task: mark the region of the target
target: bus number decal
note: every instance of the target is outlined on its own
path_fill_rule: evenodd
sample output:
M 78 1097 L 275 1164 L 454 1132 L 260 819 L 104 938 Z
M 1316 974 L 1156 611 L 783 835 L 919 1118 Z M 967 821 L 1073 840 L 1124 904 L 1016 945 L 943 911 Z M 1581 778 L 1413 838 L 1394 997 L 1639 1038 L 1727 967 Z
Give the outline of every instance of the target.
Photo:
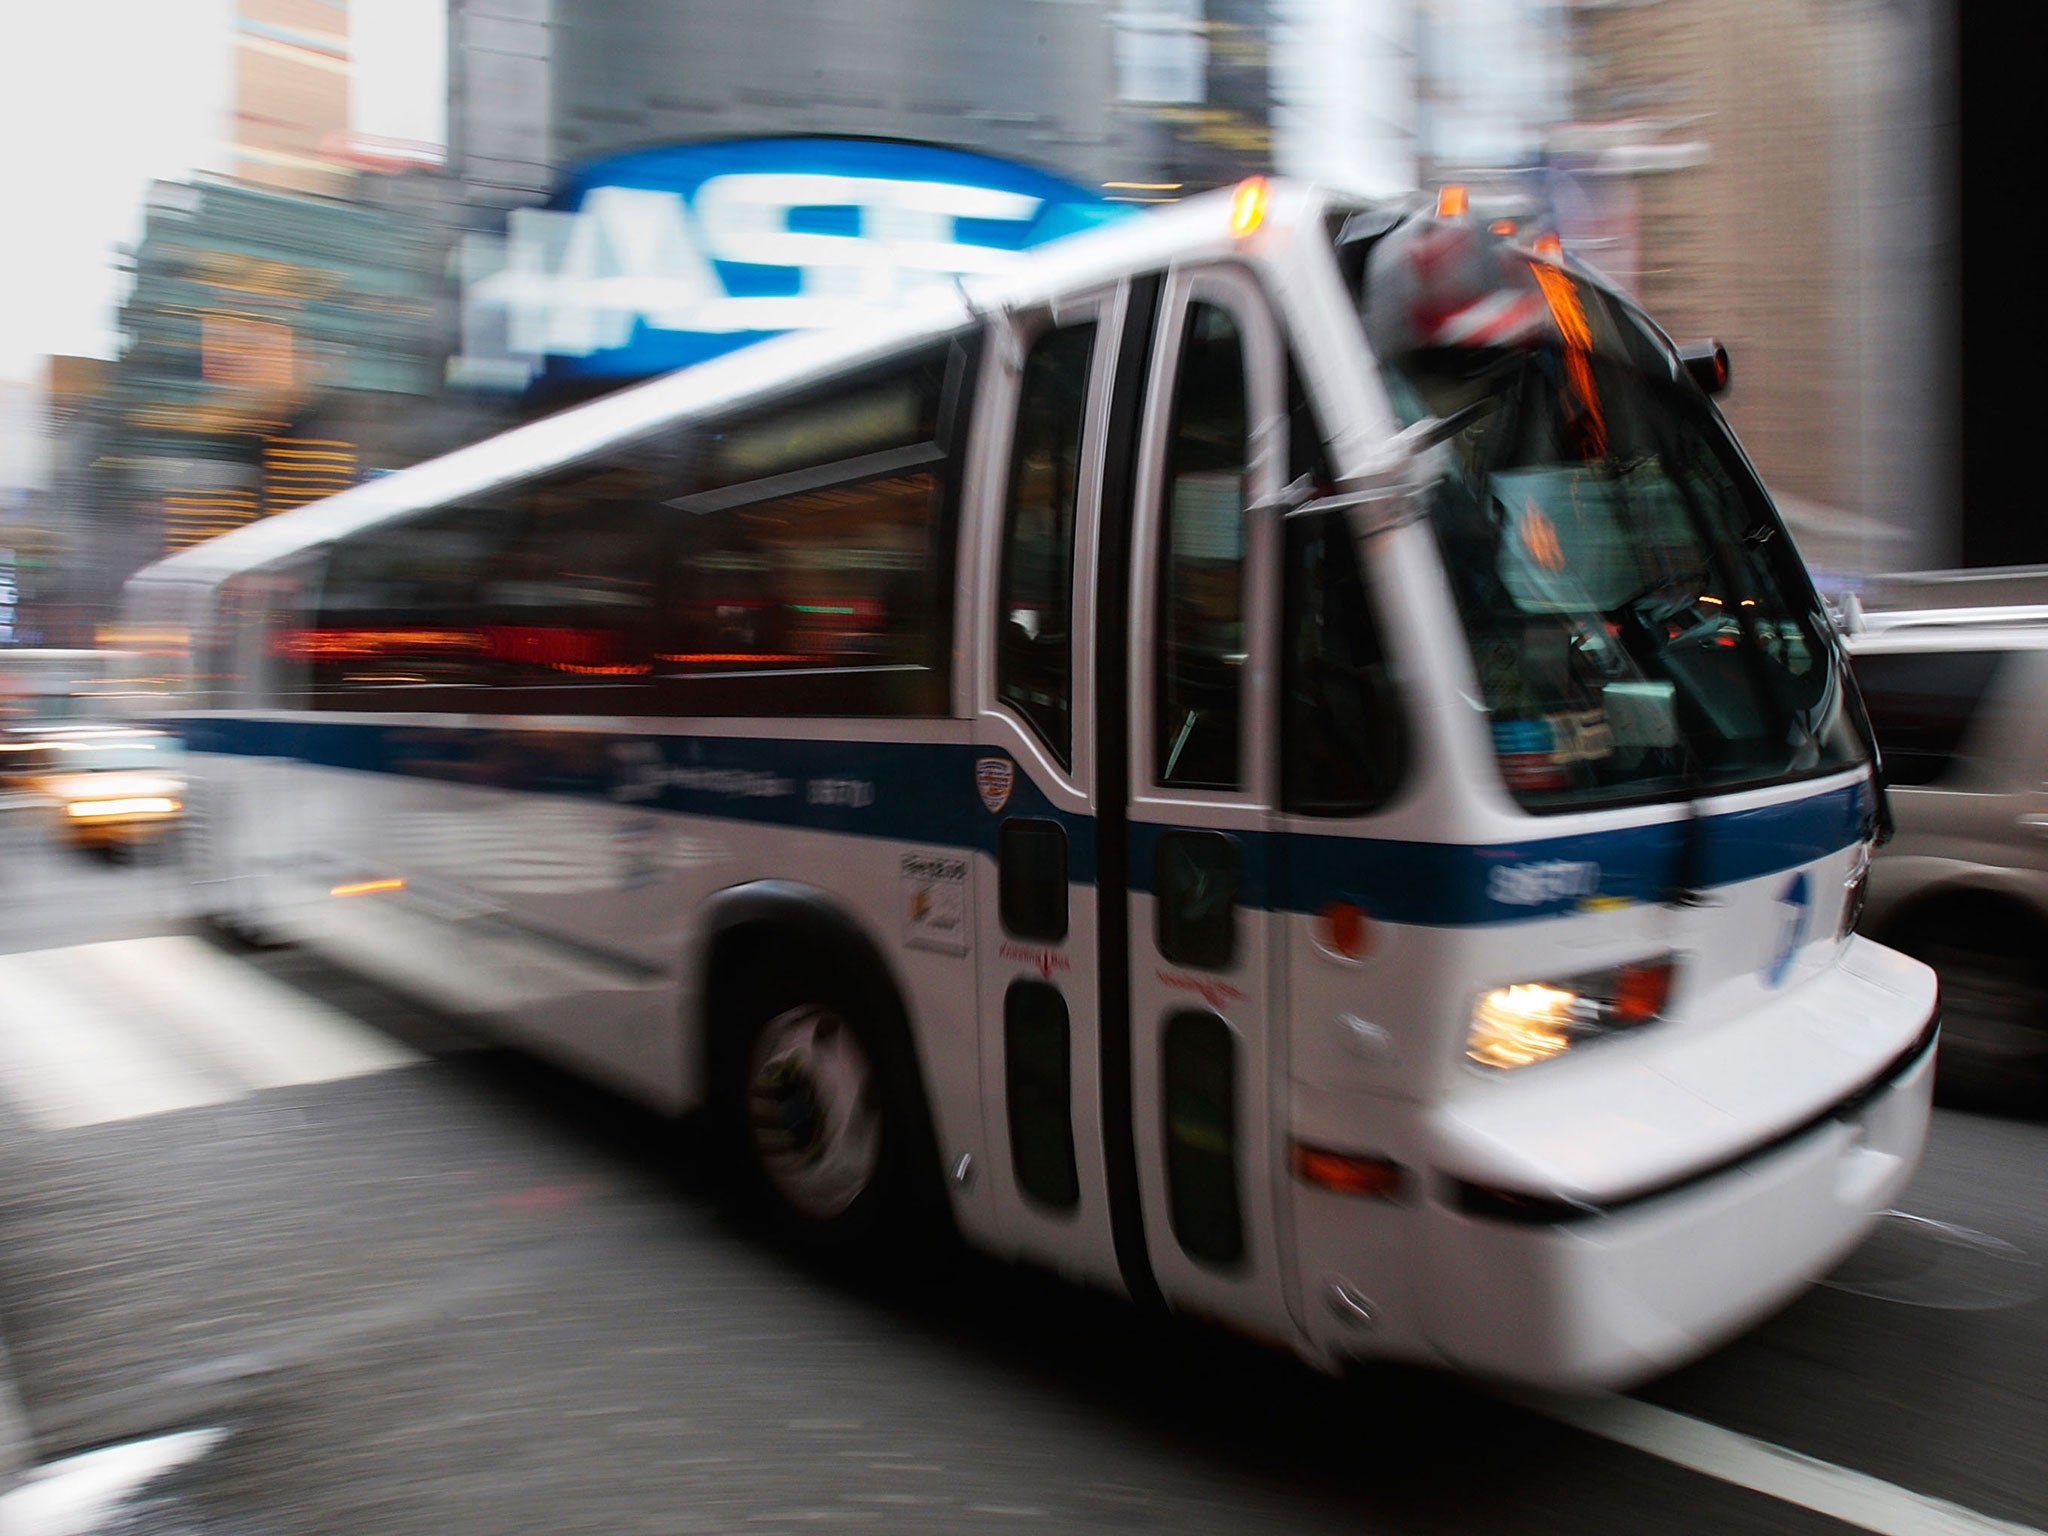
M 841 778 L 820 778 L 809 780 L 806 787 L 806 802 L 811 805 L 863 808 L 873 805 L 876 797 L 875 785 L 869 781 Z
M 1600 864 L 1591 861 L 1549 860 L 1498 866 L 1491 871 L 1488 880 L 1488 895 L 1498 904 L 1513 906 L 1538 906 L 1594 895 L 1599 890 Z

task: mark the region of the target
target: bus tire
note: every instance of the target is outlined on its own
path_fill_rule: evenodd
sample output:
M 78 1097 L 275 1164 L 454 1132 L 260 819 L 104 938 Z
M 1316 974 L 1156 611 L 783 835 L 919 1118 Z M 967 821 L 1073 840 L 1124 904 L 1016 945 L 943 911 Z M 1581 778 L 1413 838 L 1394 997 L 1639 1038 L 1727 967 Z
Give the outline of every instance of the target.
M 827 975 L 822 967 L 790 963 L 785 952 L 773 969 L 763 966 L 741 986 L 723 989 L 719 1040 L 713 1056 L 715 1111 L 733 1193 L 747 1213 L 764 1216 L 776 1236 L 803 1250 L 820 1255 L 874 1254 L 883 1236 L 908 1234 L 918 1213 L 920 1099 L 903 1044 L 882 1000 L 854 974 Z

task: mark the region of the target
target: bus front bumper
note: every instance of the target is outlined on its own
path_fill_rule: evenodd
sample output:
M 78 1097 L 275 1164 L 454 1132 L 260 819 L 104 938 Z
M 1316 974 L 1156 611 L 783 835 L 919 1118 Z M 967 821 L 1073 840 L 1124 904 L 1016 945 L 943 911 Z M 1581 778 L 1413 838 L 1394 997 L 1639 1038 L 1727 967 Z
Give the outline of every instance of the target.
M 1934 1025 L 1931 1019 L 1922 1040 L 1880 1080 L 1792 1135 L 1670 1188 L 1604 1207 L 1533 1201 L 1519 1208 L 1489 1191 L 1455 1183 L 1431 1224 L 1432 1265 L 1440 1284 L 1424 1302 L 1423 1330 L 1437 1353 L 1461 1371 L 1551 1388 L 1624 1387 L 1687 1363 L 1777 1310 L 1848 1254 L 1912 1178 L 1927 1131 L 1934 1071 Z
M 1489 1078 L 1418 1112 L 1383 1150 L 1406 1169 L 1398 1200 L 1359 1200 L 1294 1181 L 1298 1314 L 1314 1358 L 1329 1362 L 1383 1355 L 1432 1362 L 1470 1374 L 1542 1388 L 1620 1388 L 1688 1363 L 1780 1308 L 1848 1255 L 1915 1173 L 1929 1123 L 1937 1029 L 1935 977 L 1924 965 L 1857 938 L 1811 984 L 1726 1014 L 1700 1030 L 1672 1029 L 1602 1049 L 1571 1070 L 1532 1069 L 1529 1078 Z M 1368 1118 L 1340 1095 L 1296 1092 L 1294 1135 L 1345 1150 L 1342 1129 Z

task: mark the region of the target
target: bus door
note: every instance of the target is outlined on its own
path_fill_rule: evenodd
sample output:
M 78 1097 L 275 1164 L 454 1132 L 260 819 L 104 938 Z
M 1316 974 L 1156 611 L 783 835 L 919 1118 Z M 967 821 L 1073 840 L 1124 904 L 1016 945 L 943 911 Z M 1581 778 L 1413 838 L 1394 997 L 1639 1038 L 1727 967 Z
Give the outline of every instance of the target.
M 959 1214 L 984 1243 L 1100 1284 L 1120 1284 L 1105 1150 L 1100 909 L 1096 879 L 1102 760 L 1095 741 L 1097 548 L 1106 473 L 1129 484 L 1129 455 L 1109 452 L 1108 426 L 1117 397 L 1133 415 L 1153 294 L 1118 286 L 1001 318 L 985 359 L 981 436 L 989 443 L 984 495 L 1000 505 L 972 609 L 979 625 L 975 777 L 984 829 L 978 845 L 995 864 L 976 918 L 986 1177 L 975 1180 Z
M 1168 1305 L 1281 1337 L 1293 1331 L 1281 1272 L 1276 1125 L 1287 1075 L 1275 988 L 1267 826 L 1277 790 L 1270 703 L 1277 693 L 1277 519 L 1252 519 L 1250 509 L 1279 501 L 1288 461 L 1284 345 L 1260 287 L 1243 267 L 1221 266 L 1171 273 L 1162 295 L 1136 473 L 1128 611 L 1103 615 L 1130 627 L 1125 706 L 1112 712 L 1128 724 L 1128 824 L 1123 830 L 1128 904 L 1130 1128 L 1147 1260 Z

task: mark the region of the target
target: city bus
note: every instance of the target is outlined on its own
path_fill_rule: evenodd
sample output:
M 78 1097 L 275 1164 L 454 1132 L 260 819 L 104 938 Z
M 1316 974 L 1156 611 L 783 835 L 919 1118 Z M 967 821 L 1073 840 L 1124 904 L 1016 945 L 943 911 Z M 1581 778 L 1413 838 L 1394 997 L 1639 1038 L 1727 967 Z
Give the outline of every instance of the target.
M 189 748 L 187 855 L 203 909 L 234 930 L 311 947 L 660 1111 L 702 1114 L 763 1210 L 799 1241 L 859 1249 L 926 1211 L 982 1250 L 1273 1342 L 1329 1370 L 1376 1357 L 1551 1387 L 1629 1384 L 1699 1355 L 1782 1305 L 1851 1250 L 1913 1172 L 1927 1127 L 1938 999 L 1930 970 L 1852 933 L 1870 850 L 1886 822 L 1877 757 L 1830 626 L 1781 521 L 1710 397 L 1726 358 L 1679 348 L 1631 303 L 1562 252 L 1422 198 L 1380 205 L 1263 178 L 1049 243 L 1010 270 L 829 331 L 790 334 L 603 398 L 166 558 L 133 581 L 127 623 L 189 636 L 194 687 L 168 710 Z

